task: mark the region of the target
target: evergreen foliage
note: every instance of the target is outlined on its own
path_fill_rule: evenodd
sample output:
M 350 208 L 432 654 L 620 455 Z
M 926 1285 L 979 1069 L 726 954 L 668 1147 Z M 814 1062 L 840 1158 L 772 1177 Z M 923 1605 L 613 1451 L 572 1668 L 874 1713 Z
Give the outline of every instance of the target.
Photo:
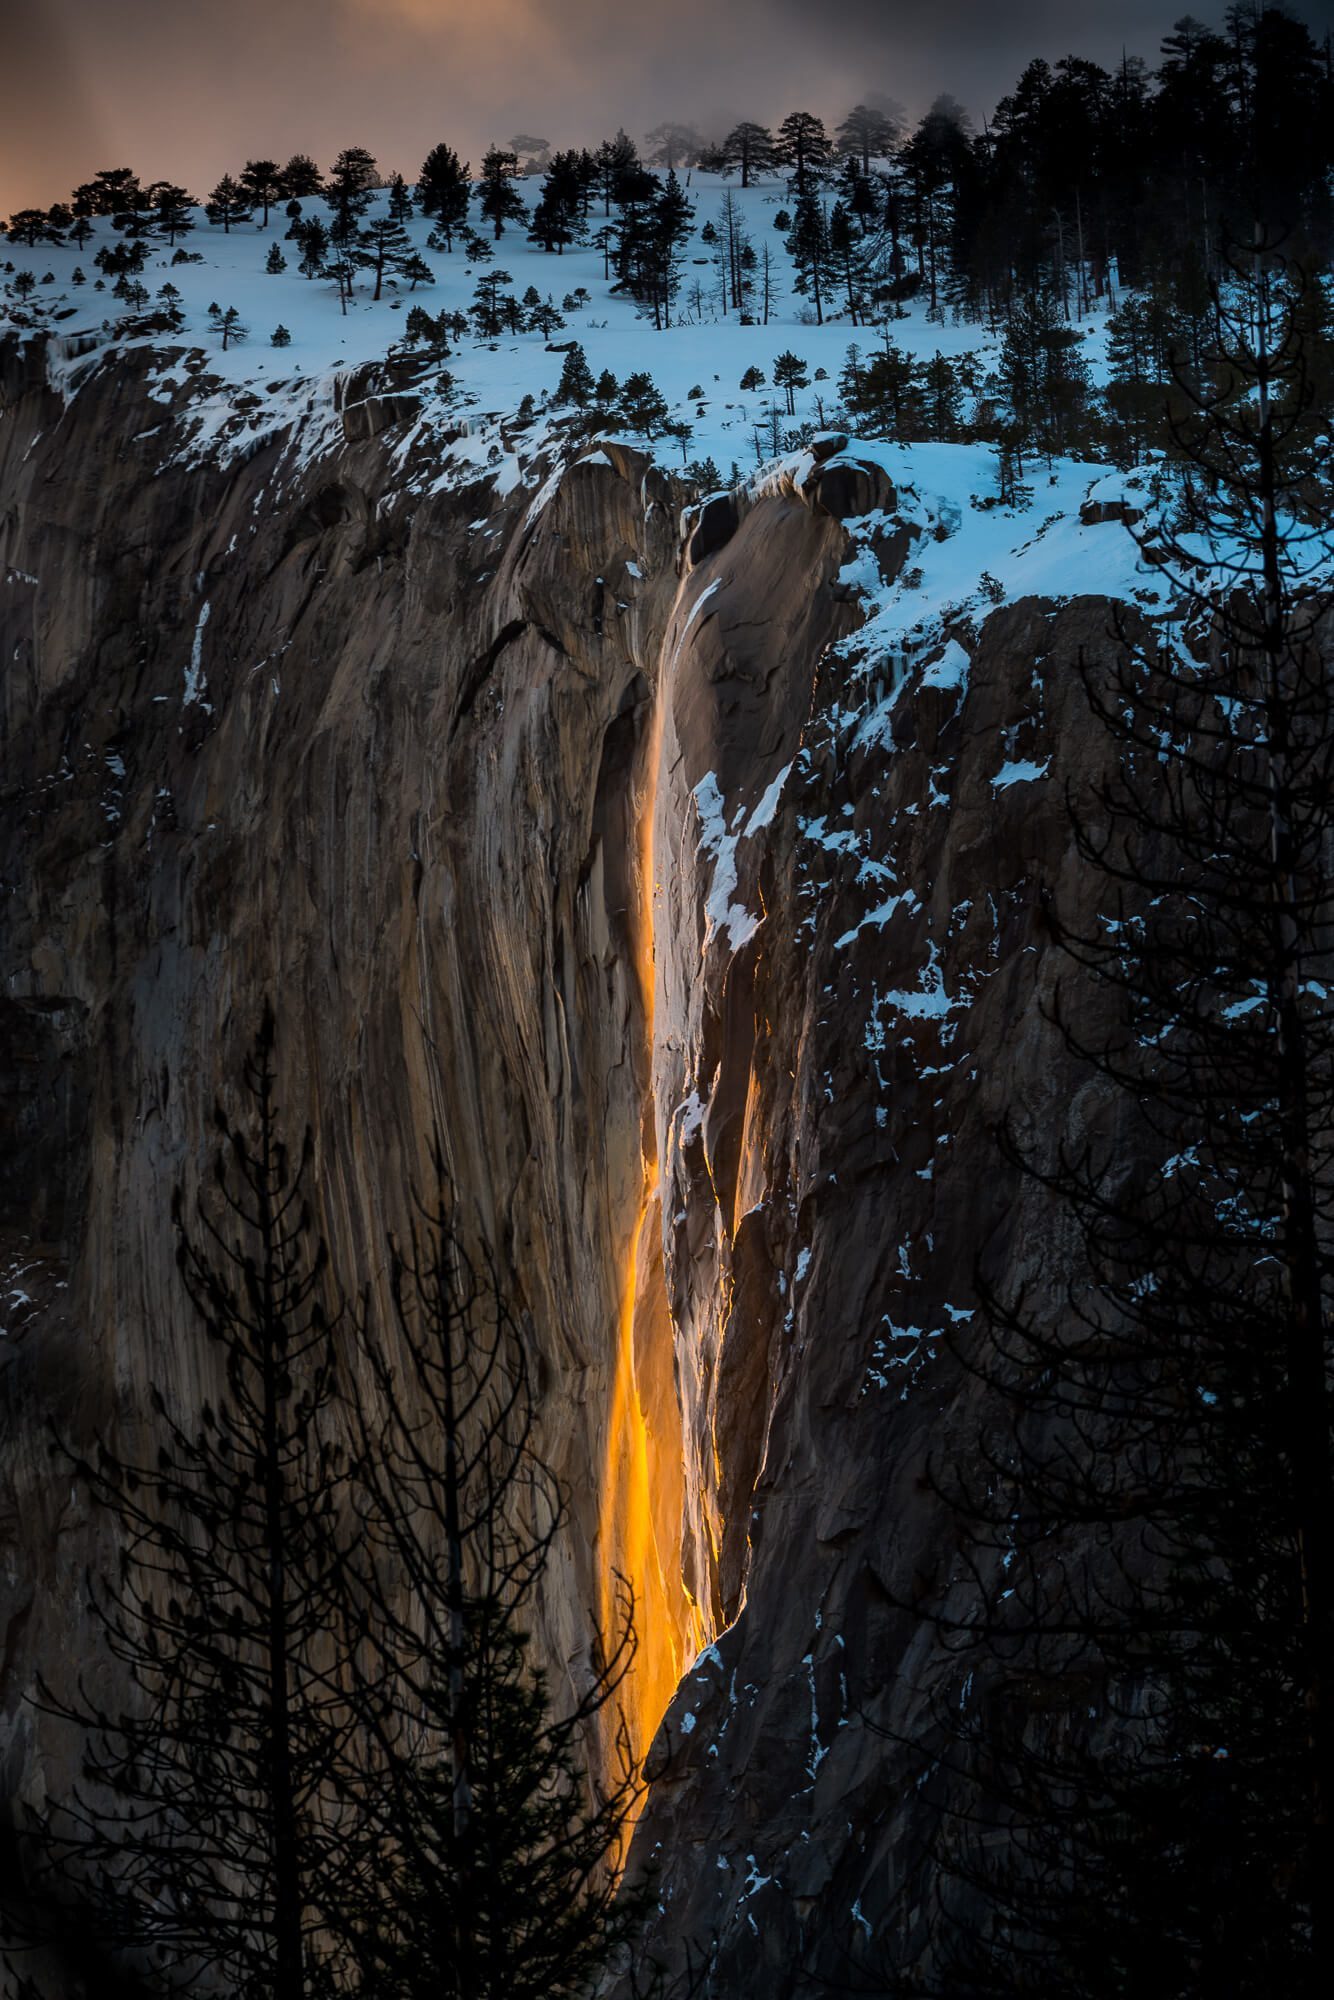
M 774 163 L 776 156 L 773 136 L 767 127 L 752 121 L 740 121 L 728 134 L 719 151 L 719 165 L 723 171 L 739 171 L 743 188 L 747 188 Z
M 594 392 L 594 379 L 582 346 L 573 342 L 566 354 L 556 391 L 553 400 L 558 404 L 571 404 L 581 409 L 590 401 Z
M 774 148 L 774 158 L 789 169 L 789 191 L 800 201 L 820 178 L 832 149 L 822 120 L 808 112 L 794 111 L 781 122 Z
M 410 1246 L 394 1252 L 391 1279 L 397 1342 L 366 1325 L 362 1352 L 377 1394 L 360 1412 L 356 1469 L 367 1532 L 362 1589 L 375 1610 L 363 1676 L 363 1689 L 382 1730 L 401 1718 L 384 1821 L 389 1864 L 360 1907 L 358 1950 L 371 1989 L 391 2000 L 575 2000 L 633 1937 L 648 1904 L 649 1886 L 618 1895 L 615 1874 L 639 1790 L 623 1745 L 601 1785 L 591 1790 L 584 1769 L 590 1731 L 616 1697 L 636 1649 L 631 1602 L 622 1588 L 619 1627 L 597 1654 L 583 1695 L 555 1711 L 546 1677 L 530 1660 L 526 1620 L 565 1512 L 564 1497 L 533 1447 L 534 1411 L 522 1334 L 507 1310 L 494 1274 L 474 1266 L 458 1246 L 444 1194 L 418 1216 Z M 401 1375 L 386 1358 L 395 1344 L 406 1359 Z
M 335 1359 L 324 1247 L 313 1234 L 306 1197 L 311 1144 L 293 1161 L 278 1135 L 271 1015 L 266 1017 L 243 1072 L 251 1136 L 219 1110 L 215 1199 L 190 1227 L 180 1192 L 174 1202 L 179 1271 L 219 1365 L 219 1392 L 191 1416 L 174 1414 L 154 1389 L 157 1448 L 140 1464 L 102 1442 L 89 1459 L 60 1450 L 87 1494 L 115 1522 L 122 1565 L 96 1588 L 92 1604 L 109 1649 L 135 1689 L 133 1706 L 114 1715 L 85 1687 L 71 1703 L 44 1688 L 45 1706 L 84 1733 L 83 1781 L 33 1829 L 38 1883 L 71 1882 L 97 1934 L 140 1955 L 166 1990 L 212 1977 L 246 2000 L 299 2000 L 334 1991 L 334 1954 L 325 1925 L 359 1865 L 350 1830 L 327 1786 L 348 1719 L 327 1678 L 339 1617 L 338 1512 L 343 1474 L 320 1429 L 335 1388 Z
M 958 1350 L 999 1415 L 975 1474 L 935 1472 L 965 1536 L 961 1582 L 948 1603 L 921 1606 L 959 1662 L 937 1702 L 936 1794 L 952 1789 L 932 1852 L 937 1905 L 910 1990 L 1102 2000 L 1323 1994 L 1331 1961 L 1334 1582 L 1334 1311 L 1326 1246 L 1334 1204 L 1334 932 L 1326 857 L 1334 834 L 1334 721 L 1317 546 L 1328 535 L 1329 448 L 1303 352 L 1307 285 L 1265 245 L 1231 272 L 1204 389 L 1179 380 L 1178 448 L 1188 469 L 1178 529 L 1158 544 L 1196 641 L 1173 646 L 1125 612 L 1111 675 L 1083 666 L 1084 689 L 1109 754 L 1091 800 L 1071 810 L 1076 852 L 1103 884 L 1094 928 L 1048 915 L 1086 997 L 1058 996 L 1053 1020 L 1102 1101 L 1097 1139 L 1062 1149 L 1024 1128 L 1005 1135 L 1010 1157 L 1053 1198 L 1072 1244 L 1069 1290 L 1050 1311 L 982 1286 L 989 1320 L 978 1345 Z
M 795 289 L 812 300 L 818 325 L 824 321 L 824 304 L 829 282 L 832 255 L 828 222 L 824 207 L 813 184 L 809 184 L 797 200 L 788 237 L 788 249 L 796 270 Z
M 324 198 L 332 213 L 330 233 L 335 244 L 346 245 L 354 240 L 360 220 L 369 206 L 371 193 L 377 183 L 378 173 L 375 158 L 365 148 L 353 147 L 341 151 L 329 173 L 323 190 Z
M 168 182 L 156 182 L 148 190 L 158 235 L 173 248 L 178 237 L 191 231 L 194 225 L 190 198 L 184 188 Z
M 859 165 L 863 176 L 869 177 L 872 157 L 888 158 L 895 150 L 900 132 L 899 118 L 888 111 L 858 103 L 845 117 L 837 129 L 836 136 L 839 150 Z
M 589 185 L 585 155 L 572 151 L 557 152 L 550 160 L 539 201 L 534 205 L 529 239 L 541 244 L 545 251 L 560 254 L 579 237 Z
M 454 234 L 465 227 L 470 196 L 469 168 L 448 144 L 440 143 L 429 152 L 422 166 L 417 185 L 418 202 L 422 213 L 433 218 L 436 226 L 432 233 L 432 247 L 452 251 Z
M 410 242 L 401 222 L 390 212 L 374 217 L 358 234 L 355 246 L 349 253 L 356 264 L 374 274 L 373 300 L 377 301 L 381 298 L 386 275 L 401 272 L 413 254 Z M 418 259 L 429 276 L 429 269 Z
M 277 162 L 267 159 L 247 160 L 239 179 L 239 184 L 252 209 L 257 206 L 261 209 L 261 227 L 267 230 L 270 210 L 284 197 L 285 177 Z
M 323 190 L 323 177 L 315 161 L 308 155 L 298 153 L 291 156 L 282 170 L 281 179 L 282 193 L 289 199 L 303 199 L 320 194 Z
M 518 172 L 518 155 L 512 151 L 493 147 L 484 155 L 478 191 L 478 202 L 481 215 L 491 226 L 496 242 L 502 237 L 506 223 L 527 221 L 527 210 L 523 198 L 513 184 Z
M 795 411 L 795 391 L 810 386 L 806 363 L 788 349 L 776 356 L 773 366 L 773 384 L 785 392 L 787 401 L 787 411 L 790 417 Z
M 668 404 L 648 373 L 635 371 L 627 375 L 622 385 L 620 395 L 620 408 L 628 427 L 633 431 L 650 439 L 658 435 L 668 414 Z
M 215 224 L 221 223 L 225 234 L 230 233 L 231 227 L 248 219 L 250 213 L 244 189 L 230 174 L 225 174 L 214 188 L 206 205 L 206 212 L 209 222 Z

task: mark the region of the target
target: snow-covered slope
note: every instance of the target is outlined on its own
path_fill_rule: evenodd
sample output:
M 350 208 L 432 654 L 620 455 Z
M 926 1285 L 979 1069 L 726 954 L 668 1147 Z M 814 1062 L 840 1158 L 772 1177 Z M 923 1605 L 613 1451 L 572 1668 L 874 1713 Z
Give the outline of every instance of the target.
M 872 350 L 881 336 L 838 312 L 818 326 L 811 305 L 795 288 L 793 267 L 775 218 L 791 203 L 780 180 L 743 190 L 696 172 L 687 190 L 696 210 L 672 327 L 658 331 L 632 298 L 607 283 L 602 253 L 592 246 L 548 255 L 519 227 L 507 226 L 489 265 L 468 262 L 460 237 L 452 254 L 429 249 L 430 219 L 414 215 L 405 228 L 435 279 L 414 292 L 390 278 L 378 303 L 363 272 L 345 314 L 332 281 L 301 277 L 284 210 L 224 230 L 194 210 L 195 226 L 180 245 L 203 261 L 173 265 L 171 249 L 154 242 L 140 280 L 153 300 L 167 281 L 180 291 L 185 327 L 172 339 L 128 333 L 133 317 L 110 289 L 96 290 L 98 248 L 125 239 L 102 217 L 86 245 L 7 245 L 0 323 L 50 329 L 63 337 L 62 382 L 73 388 L 95 355 L 130 346 L 156 346 L 172 359 L 163 377 L 179 381 L 186 354 L 197 374 L 198 453 L 213 449 L 237 396 L 263 398 L 243 427 L 252 435 L 332 407 L 337 377 L 402 347 L 409 308 L 466 312 L 484 273 L 507 271 L 518 299 L 531 287 L 562 311 L 563 328 L 486 341 L 464 334 L 447 361 L 454 392 L 437 400 L 434 416 L 457 429 L 461 414 L 489 449 L 525 396 L 533 396 L 540 419 L 520 449 L 528 459 L 545 443 L 541 407 L 556 391 L 567 342 L 579 341 L 595 374 L 646 371 L 692 434 L 684 449 L 668 439 L 657 443 L 664 460 L 713 460 L 724 478 L 746 474 L 773 451 L 767 412 L 777 398 L 785 433 L 830 422 L 849 343 Z M 773 263 L 775 300 L 769 324 L 746 324 L 718 307 L 716 250 L 700 236 L 729 192 L 757 249 L 767 244 Z M 921 359 L 976 355 L 979 381 L 995 363 L 998 350 L 982 325 L 929 316 L 924 296 L 889 328 L 895 345 Z M 810 385 L 796 391 L 793 415 L 772 385 L 774 359 L 788 349 L 805 362 Z M 212 304 L 235 309 L 249 336 L 225 350 L 208 314 Z M 1086 360 L 1101 373 L 1104 318 L 1086 322 Z M 39 281 L 28 301 L 17 296 L 13 280 L 26 271 Z M 264 266 L 275 242 L 287 259 L 287 270 L 271 275 Z M 765 387 L 743 392 L 740 379 L 753 367 L 763 372 Z M 270 336 L 280 324 L 291 334 L 290 345 L 274 349 Z M 302 208 L 327 220 L 325 202 L 313 197 Z M 388 196 L 376 195 L 366 219 L 383 213 Z M 582 288 L 588 297 L 566 311 L 562 302 Z M 518 183 L 531 205 L 539 184 Z M 83 286 L 71 283 L 76 266 L 86 274 Z M 486 448 L 463 456 L 484 463 Z

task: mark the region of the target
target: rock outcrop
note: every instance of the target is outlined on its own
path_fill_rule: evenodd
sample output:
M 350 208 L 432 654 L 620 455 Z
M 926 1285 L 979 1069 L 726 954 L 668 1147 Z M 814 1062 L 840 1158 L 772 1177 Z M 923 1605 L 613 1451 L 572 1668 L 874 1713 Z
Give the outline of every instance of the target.
M 662 1921 L 649 1946 L 674 1963 L 689 1945 L 713 1967 L 709 1992 L 773 1999 L 875 1962 L 875 1935 L 917 1832 L 906 1749 L 934 1670 L 926 1640 L 897 1606 L 948 1571 L 952 1530 L 922 1479 L 927 1453 L 968 1454 L 979 1389 L 950 1353 L 974 1309 L 974 1276 L 1059 1282 L 1052 1222 L 994 1149 L 1002 1114 L 1056 1139 L 1083 1115 L 1042 1008 L 1056 974 L 1038 894 L 1072 869 L 1063 784 L 1096 762 L 1071 660 L 1105 645 L 1105 603 L 1021 601 L 961 627 L 889 679 L 858 654 L 847 522 L 871 515 L 880 577 L 905 569 L 920 533 L 879 464 L 836 439 L 779 475 L 682 516 L 688 495 L 639 451 L 609 443 L 545 482 L 499 494 L 487 479 L 427 492 L 395 454 L 396 396 L 348 391 L 337 443 L 313 453 L 288 436 L 210 461 L 170 450 L 170 409 L 128 355 L 62 402 L 31 355 L 8 351 L 0 378 L 0 656 L 3 660 L 0 1258 L 0 1491 L 5 1530 L 0 1707 L 11 1798 L 63 1783 L 62 1752 L 24 1704 L 38 1669 L 58 1680 L 91 1645 L 82 1582 L 95 1531 L 47 1452 L 48 1419 L 74 1439 L 141 1431 L 150 1383 L 188 1403 L 211 1379 L 175 1275 L 168 1194 L 206 1172 L 210 1108 L 269 995 L 279 1012 L 281 1095 L 294 1126 L 312 1123 L 322 1224 L 348 1281 L 376 1283 L 437 1127 L 469 1215 L 508 1273 L 542 1385 L 542 1449 L 573 1495 L 570 1531 L 545 1582 L 540 1639 L 555 1668 L 578 1683 L 613 1568 L 633 1577 L 643 1642 L 631 1716 L 653 1780 L 638 1844 L 658 1869 Z

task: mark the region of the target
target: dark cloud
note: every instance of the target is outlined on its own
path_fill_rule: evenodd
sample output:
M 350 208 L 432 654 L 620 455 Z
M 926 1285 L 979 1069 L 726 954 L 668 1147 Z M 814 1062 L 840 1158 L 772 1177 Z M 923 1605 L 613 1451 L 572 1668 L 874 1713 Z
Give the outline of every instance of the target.
M 1031 55 L 1076 52 L 1112 63 L 1124 45 L 1151 57 L 1184 0 L 1083 0 L 892 0 L 673 0 L 631 7 L 623 0 L 230 0 L 225 8 L 200 0 L 0 0 L 0 44 L 5 110 L 0 120 L 0 213 L 29 200 L 50 201 L 104 164 L 132 164 L 146 177 L 172 175 L 200 190 L 250 154 L 307 150 L 326 162 L 345 143 L 367 144 L 385 164 L 413 172 L 427 146 L 446 135 L 476 159 L 485 143 L 522 129 L 562 142 L 589 140 L 622 124 L 636 137 L 664 117 L 688 118 L 718 129 L 739 116 L 779 117 L 796 102 L 837 117 L 851 100 L 877 90 L 920 112 L 937 92 L 948 89 L 976 113 L 988 112 Z M 1322 32 L 1334 25 L 1334 0 L 1314 0 L 1297 10 Z M 1223 1 L 1194 0 L 1201 17 L 1219 19 Z
M 1093 0 L 1072 7 L 1067 0 L 929 0 L 838 0 L 831 14 L 835 34 L 857 58 L 844 72 L 850 84 L 857 75 L 885 76 L 892 95 L 919 111 L 939 92 L 947 89 L 977 115 L 987 115 L 1029 59 L 1077 54 L 1111 67 L 1124 51 L 1155 60 L 1163 35 L 1186 12 L 1215 25 L 1223 23 L 1225 0 Z M 1334 29 L 1334 0 L 1299 0 L 1288 9 L 1306 21 L 1320 37 Z M 799 37 L 810 17 L 810 0 L 771 0 L 770 12 Z

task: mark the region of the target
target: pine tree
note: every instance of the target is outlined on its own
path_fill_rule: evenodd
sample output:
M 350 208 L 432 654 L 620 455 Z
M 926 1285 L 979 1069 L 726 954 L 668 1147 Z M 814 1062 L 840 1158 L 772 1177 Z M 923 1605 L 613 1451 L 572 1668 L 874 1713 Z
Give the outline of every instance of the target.
M 682 456 L 682 469 L 686 468 L 688 461 L 688 447 L 693 435 L 693 429 L 688 421 L 680 417 L 667 419 L 662 425 L 663 434 L 680 444 Z
M 655 325 L 669 326 L 679 283 L 681 249 L 690 236 L 695 210 L 686 196 L 674 170 L 670 169 L 652 209 L 650 228 L 650 262 Z
M 194 226 L 191 200 L 185 189 L 169 182 L 155 182 L 148 188 L 148 197 L 155 215 L 156 229 L 170 247 L 174 247 L 178 237 L 189 232 Z
M 388 211 L 391 218 L 401 224 L 411 219 L 414 212 L 412 198 L 403 176 L 395 172 L 388 184 Z
M 179 288 L 167 281 L 158 289 L 157 298 L 163 309 L 163 313 L 168 332 L 177 333 L 183 328 L 185 321 Z
M 113 217 L 137 212 L 142 206 L 143 192 L 137 176 L 129 167 L 98 171 L 91 183 L 85 184 L 75 191 L 76 202 L 83 198 L 90 214 Z
M 209 306 L 210 322 L 214 330 L 221 335 L 224 353 L 231 344 L 240 344 L 247 336 L 247 329 L 242 322 L 238 310 L 231 306 L 224 309 L 216 304 Z
M 828 224 L 829 255 L 832 268 L 837 272 L 844 285 L 849 318 L 855 327 L 866 315 L 869 306 L 865 294 L 866 266 L 859 232 L 855 230 L 848 211 L 839 200 L 830 212 Z
M 318 195 L 323 192 L 323 178 L 317 164 L 310 156 L 298 153 L 291 156 L 281 172 L 281 191 L 287 198 L 299 200 Z
M 274 242 L 270 246 L 264 266 L 266 273 L 273 275 L 281 274 L 287 267 L 287 262 L 278 243 Z
M 846 157 L 839 183 L 839 198 L 849 214 L 857 220 L 863 237 L 869 233 L 871 223 L 879 217 L 882 205 L 882 190 L 862 170 L 860 159 L 853 153 Z
M 518 171 L 518 158 L 514 152 L 492 146 L 483 157 L 478 193 L 480 214 L 491 224 L 495 241 L 501 240 L 506 222 L 522 222 L 527 220 L 527 209 L 523 199 L 513 184 Z
M 291 333 L 281 322 L 274 330 L 270 338 L 272 346 L 276 348 L 285 348 L 291 344 Z
M 622 200 L 624 183 L 641 171 L 635 146 L 624 131 L 619 129 L 614 138 L 601 142 L 593 161 L 593 182 L 602 198 L 604 217 L 609 217 L 613 203 Z
M 579 231 L 584 200 L 585 184 L 579 155 L 573 151 L 558 152 L 550 161 L 540 198 L 534 207 L 529 235 L 532 241 L 540 243 L 548 253 L 562 254 L 567 246 L 574 242 Z
M 643 435 L 651 440 L 658 434 L 668 414 L 667 402 L 649 375 L 642 371 L 635 371 L 626 376 L 621 388 L 620 407 L 626 423 L 632 431 Z
M 6 232 L 10 241 L 23 244 L 34 249 L 40 240 L 52 240 L 52 233 L 49 229 L 46 212 L 40 209 L 30 208 L 16 212 L 10 219 Z
M 721 302 L 723 311 L 745 312 L 751 287 L 747 254 L 751 249 L 741 204 L 729 188 L 720 204 L 717 227 L 709 227 L 707 236 L 702 232 L 702 238 L 720 245 Z
M 348 248 L 332 245 L 334 253 L 315 274 L 334 284 L 339 301 L 341 315 L 345 317 L 354 294 L 357 263 Z
M 759 254 L 761 309 L 762 324 L 768 326 L 774 307 L 782 293 L 774 272 L 774 262 L 770 244 L 764 241 Z
M 895 346 L 886 335 L 883 346 L 869 357 L 863 357 L 855 345 L 849 348 L 847 361 L 839 382 L 840 396 L 849 415 L 862 428 L 898 441 L 909 441 L 922 435 L 924 424 L 920 369 L 913 356 Z
M 545 1675 L 530 1662 L 527 1619 L 565 1513 L 564 1495 L 534 1449 L 535 1414 L 522 1333 L 508 1310 L 494 1273 L 463 1256 L 444 1194 L 417 1218 L 410 1247 L 392 1256 L 395 1339 L 366 1323 L 362 1350 L 381 1416 L 362 1412 L 357 1467 L 368 1557 L 358 1562 L 370 1638 L 363 1682 L 371 1713 L 390 1739 L 394 1780 L 383 1822 L 388 1864 L 360 1907 L 360 1953 L 369 1987 L 392 2000 L 575 2000 L 632 1938 L 648 1902 L 647 1888 L 618 1895 L 616 1869 L 639 1789 L 625 1756 L 597 1795 L 590 1791 L 583 1761 L 589 1728 L 614 1700 L 635 1652 L 632 1606 L 622 1589 L 619 1630 L 605 1635 L 584 1692 L 558 1712 Z M 396 1350 L 405 1357 L 401 1374 L 386 1357 Z
M 505 315 L 500 295 L 502 287 L 511 284 L 512 280 L 509 272 L 498 267 L 484 273 L 478 280 L 473 305 L 470 309 L 479 338 L 494 339 L 504 329 Z
M 433 148 L 424 161 L 417 184 L 417 194 L 422 213 L 435 219 L 432 247 L 452 251 L 454 234 L 465 228 L 470 194 L 470 171 L 452 148 L 442 143 Z
M 789 114 L 780 125 L 774 152 L 776 160 L 790 169 L 789 190 L 798 200 L 798 206 L 819 178 L 832 149 L 822 121 L 811 113 L 800 111 Z
M 334 215 L 329 231 L 337 244 L 349 244 L 353 240 L 361 218 L 367 211 L 378 176 L 376 160 L 365 148 L 353 147 L 341 151 L 329 173 L 323 192 L 325 200 Z
M 786 393 L 787 414 L 792 417 L 795 413 L 795 391 L 809 387 L 809 378 L 806 362 L 789 350 L 785 350 L 776 357 L 773 366 L 773 380 L 775 387 L 780 388 Z
M 840 150 L 852 160 L 859 162 L 862 176 L 869 177 L 872 157 L 888 157 L 893 153 L 900 135 L 900 119 L 889 112 L 858 103 L 847 115 L 838 127 L 836 136 Z
M 1081 671 L 1107 761 L 1070 813 L 1077 853 L 1099 881 L 1093 925 L 1067 922 L 1053 896 L 1050 928 L 1080 987 L 1059 996 L 1053 1019 L 1086 1082 L 1080 1093 L 1105 1140 L 1058 1146 L 1027 1130 L 1008 1134 L 1009 1154 L 1057 1206 L 1069 1276 L 1049 1310 L 984 1288 L 988 1325 L 963 1357 L 1001 1415 L 975 1478 L 936 1476 L 965 1530 L 964 1587 L 948 1606 L 927 1607 L 978 1692 L 960 1711 L 957 1681 L 941 1694 L 942 1762 L 974 1788 L 943 1811 L 936 1938 L 953 1938 L 939 1975 L 951 1991 L 1093 2000 L 1136 1993 L 1176 2000 L 1323 1994 L 1334 1959 L 1330 1799 L 1334 1786 L 1334 1436 L 1329 1385 L 1334 1346 L 1327 1235 L 1334 1212 L 1334 935 L 1327 858 L 1334 835 L 1334 714 L 1318 553 L 1329 531 L 1330 452 L 1295 332 L 1301 308 L 1266 243 L 1221 293 L 1213 378 L 1176 434 L 1190 472 L 1154 527 L 1155 560 L 1170 576 L 1180 619 L 1168 633 L 1123 614 L 1113 666 Z
M 267 229 L 270 209 L 282 198 L 285 186 L 285 177 L 277 162 L 265 159 L 247 161 L 239 179 L 240 186 L 252 208 L 257 205 L 261 207 L 261 228 Z
M 351 252 L 352 260 L 361 267 L 374 273 L 373 300 L 381 300 L 385 275 L 400 271 L 412 253 L 410 242 L 401 223 L 387 213 L 373 219 L 358 235 L 355 247 Z
M 528 329 L 539 333 L 548 341 L 552 334 L 565 326 L 564 317 L 556 307 L 552 298 L 548 296 L 545 300 L 539 298 L 528 310 Z
M 594 392 L 594 381 L 583 347 L 577 343 L 572 343 L 566 354 L 556 391 L 553 400 L 558 404 L 572 404 L 580 409 L 586 406 Z
M 399 267 L 401 276 L 408 281 L 410 291 L 415 292 L 418 285 L 435 283 L 434 273 L 419 253 L 412 251 L 403 261 Z
M 1007 320 L 999 371 L 1015 419 L 1024 435 L 1033 439 L 1049 461 L 1055 453 L 1073 448 L 1081 438 L 1090 384 L 1089 371 L 1080 351 L 1080 335 L 1063 320 L 1053 293 L 1043 289 L 1013 304 Z
M 823 305 L 828 282 L 831 254 L 827 218 L 817 193 L 812 186 L 797 199 L 788 240 L 788 250 L 797 271 L 796 289 L 813 300 L 818 325 L 824 323 Z
M 962 397 L 962 386 L 959 373 L 949 359 L 937 351 L 922 371 L 928 428 L 931 437 L 944 441 L 953 441 L 959 434 Z
M 149 303 L 149 292 L 141 280 L 122 277 L 114 289 L 114 294 L 124 302 L 129 313 L 141 312 Z
M 101 1442 L 90 1457 L 59 1449 L 90 1498 L 116 1524 L 121 1566 L 95 1589 L 94 1608 L 110 1651 L 137 1691 L 133 1705 L 114 1714 L 85 1689 L 71 1702 L 43 1689 L 46 1710 L 85 1733 L 84 1780 L 34 1830 L 38 1879 L 55 1888 L 70 1880 L 97 1933 L 138 1955 L 165 1991 L 214 1982 L 248 2000 L 306 2000 L 336 1991 L 336 1953 L 326 1924 L 350 1891 L 363 1856 L 326 1780 L 338 1764 L 348 1715 L 329 1682 L 340 1639 L 339 1511 L 344 1477 L 320 1429 L 336 1383 L 324 1246 L 314 1238 L 305 1199 L 311 1143 L 293 1163 L 278 1133 L 272 1016 L 267 1015 L 245 1065 L 246 1130 L 220 1112 L 215 1198 L 192 1229 L 179 1191 L 173 1207 L 182 1280 L 219 1362 L 219 1392 L 195 1414 L 176 1413 L 152 1390 L 158 1449 L 140 1464 Z
M 236 180 L 229 174 L 223 176 L 210 195 L 206 208 L 207 219 L 214 224 L 221 223 L 225 234 L 229 234 L 231 226 L 248 219 L 250 214 L 244 191 Z
M 299 269 L 307 279 L 313 279 L 323 274 L 330 246 L 329 232 L 320 217 L 312 216 L 294 223 L 289 233 L 294 237 L 301 251 Z
M 748 188 L 754 180 L 773 164 L 776 156 L 773 136 L 767 127 L 750 121 L 741 121 L 729 132 L 720 149 L 720 163 L 724 171 L 740 171 L 742 189 Z

